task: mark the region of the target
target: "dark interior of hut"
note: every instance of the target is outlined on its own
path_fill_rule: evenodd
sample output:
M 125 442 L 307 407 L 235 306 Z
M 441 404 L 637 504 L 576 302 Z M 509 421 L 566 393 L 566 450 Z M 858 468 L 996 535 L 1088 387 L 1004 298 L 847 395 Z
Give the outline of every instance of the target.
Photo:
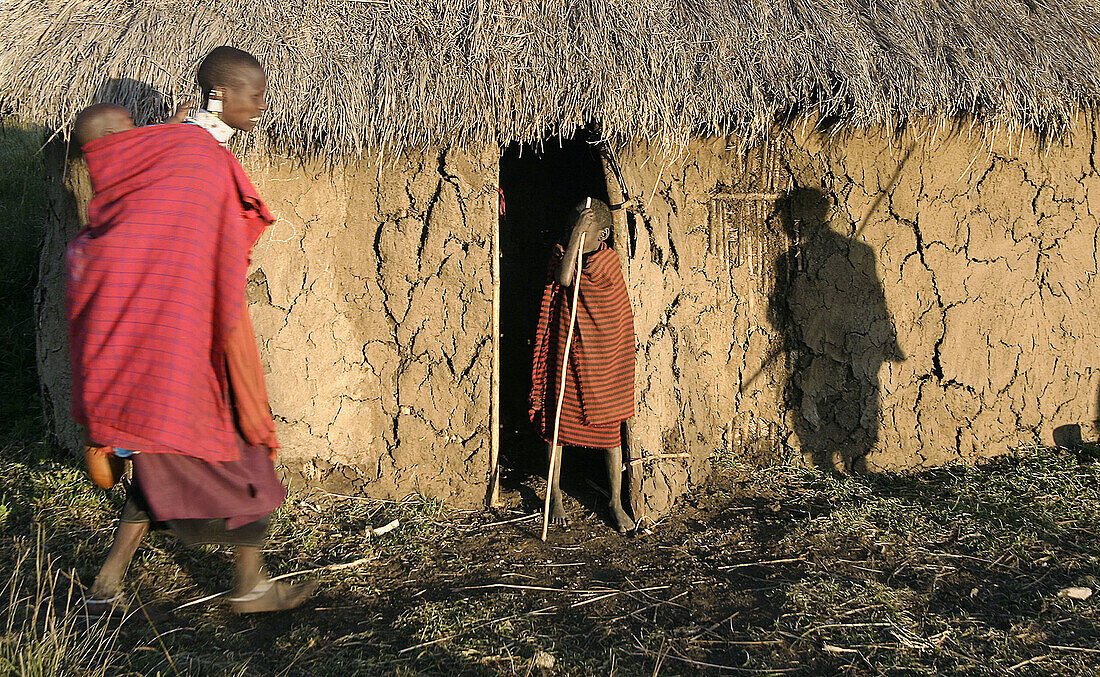
M 533 344 L 552 248 L 566 237 L 568 211 L 587 197 L 608 201 L 606 185 L 595 133 L 583 127 L 569 138 L 549 137 L 538 144 L 509 144 L 500 160 L 500 185 L 503 192 L 505 215 L 500 218 L 501 271 L 500 321 L 500 456 L 505 487 L 518 487 L 530 474 L 546 475 L 546 444 L 542 442 L 528 416 L 528 396 L 530 388 Z M 583 478 L 606 484 L 603 453 L 565 450 L 562 469 L 562 486 L 564 493 L 580 498 L 579 493 L 591 493 Z

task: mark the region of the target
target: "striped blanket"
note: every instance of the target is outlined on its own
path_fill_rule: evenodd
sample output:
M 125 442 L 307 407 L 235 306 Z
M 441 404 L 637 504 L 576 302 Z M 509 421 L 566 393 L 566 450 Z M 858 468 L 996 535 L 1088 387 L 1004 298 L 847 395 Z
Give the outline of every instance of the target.
M 598 249 L 584 256 L 574 337 L 569 359 L 559 441 L 564 444 L 597 447 L 618 446 L 619 424 L 634 415 L 635 340 L 632 310 L 617 254 L 602 243 Z M 560 245 L 555 251 L 543 296 L 535 342 L 529 414 L 545 439 L 551 440 L 561 372 L 561 357 L 564 353 L 572 302 L 572 291 L 558 284 L 555 275 L 564 253 Z

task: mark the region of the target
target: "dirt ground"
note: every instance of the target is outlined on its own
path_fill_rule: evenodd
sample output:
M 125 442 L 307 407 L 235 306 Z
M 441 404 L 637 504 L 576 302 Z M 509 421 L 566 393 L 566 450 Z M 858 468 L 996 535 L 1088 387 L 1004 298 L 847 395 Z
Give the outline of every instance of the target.
M 539 541 L 542 480 L 520 472 L 506 478 L 503 511 L 458 511 L 414 498 L 396 502 L 326 495 L 291 500 L 277 515 L 268 559 L 274 574 L 301 572 L 322 582 L 316 597 L 305 608 L 285 614 L 238 618 L 219 600 L 195 602 L 230 585 L 229 553 L 185 549 L 163 533 L 148 539 L 132 568 L 127 587 L 128 610 L 109 621 L 114 638 L 104 661 L 103 675 L 685 675 L 689 674 L 908 675 L 1088 675 L 1100 650 L 1100 610 L 1095 599 L 1077 601 L 1059 594 L 1070 586 L 1100 589 L 1100 464 L 1082 464 L 1068 454 L 1036 449 L 973 467 L 957 466 L 921 473 L 844 478 L 796 468 L 722 468 L 716 481 L 690 495 L 648 535 L 622 537 L 609 528 L 599 491 L 575 477 L 562 478 L 573 523 Z M 76 464 L 43 458 L 14 462 L 4 461 L 4 560 L 28 582 L 35 546 L 61 579 L 89 583 L 108 546 L 121 495 L 91 490 Z M 396 519 L 401 525 L 380 537 L 369 531 Z M 83 620 L 70 626 L 73 638 L 88 633 Z

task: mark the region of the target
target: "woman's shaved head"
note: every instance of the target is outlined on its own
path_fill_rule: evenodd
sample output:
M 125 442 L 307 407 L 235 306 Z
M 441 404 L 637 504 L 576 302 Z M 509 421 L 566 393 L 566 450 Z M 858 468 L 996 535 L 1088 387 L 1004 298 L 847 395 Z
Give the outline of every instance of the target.
M 213 49 L 200 63 L 197 76 L 198 82 L 205 94 L 214 89 L 223 89 L 240 83 L 243 78 L 255 71 L 263 72 L 263 68 L 257 59 L 247 52 L 228 46 L 223 46 Z

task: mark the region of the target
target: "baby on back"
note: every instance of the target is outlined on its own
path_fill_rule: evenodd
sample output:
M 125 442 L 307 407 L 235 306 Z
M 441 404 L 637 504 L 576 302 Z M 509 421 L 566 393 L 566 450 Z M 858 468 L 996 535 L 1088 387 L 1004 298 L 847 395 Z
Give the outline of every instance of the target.
M 78 114 L 73 125 L 73 136 L 78 146 L 82 148 L 89 143 L 108 135 L 136 128 L 129 109 L 115 104 L 102 103 L 87 107 Z

